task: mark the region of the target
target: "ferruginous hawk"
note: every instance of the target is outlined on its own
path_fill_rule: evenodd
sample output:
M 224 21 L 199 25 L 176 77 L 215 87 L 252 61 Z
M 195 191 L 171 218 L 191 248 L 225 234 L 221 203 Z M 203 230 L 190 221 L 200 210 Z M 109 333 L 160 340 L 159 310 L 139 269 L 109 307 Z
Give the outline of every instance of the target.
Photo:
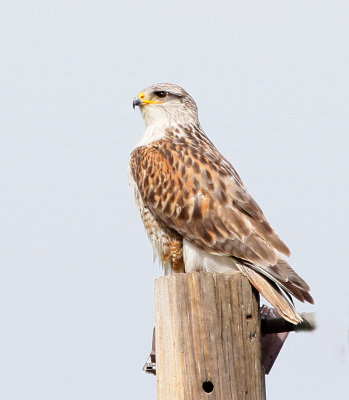
M 223 273 L 239 270 L 249 279 L 251 283 L 277 310 L 285 319 L 295 324 L 299 323 L 302 319 L 293 306 L 291 295 L 302 301 L 313 303 L 309 287 L 279 254 L 290 256 L 290 250 L 273 230 L 255 201 L 247 191 L 241 179 L 233 167 L 216 148 L 206 135 L 200 125 L 196 103 L 184 89 L 171 83 L 160 83 L 151 86 L 141 92 L 133 101 L 133 106 L 139 106 L 146 125 L 145 133 L 132 153 L 129 162 L 130 182 L 134 189 L 136 202 L 155 253 L 159 258 L 167 274 L 173 272 L 209 271 Z

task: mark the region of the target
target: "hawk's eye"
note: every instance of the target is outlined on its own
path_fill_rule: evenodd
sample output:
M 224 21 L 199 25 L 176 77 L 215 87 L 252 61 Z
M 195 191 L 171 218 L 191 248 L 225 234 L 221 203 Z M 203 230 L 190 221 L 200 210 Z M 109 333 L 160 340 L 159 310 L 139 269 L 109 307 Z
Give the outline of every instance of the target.
M 167 96 L 167 92 L 163 91 L 157 91 L 153 93 L 159 98 L 163 98 Z

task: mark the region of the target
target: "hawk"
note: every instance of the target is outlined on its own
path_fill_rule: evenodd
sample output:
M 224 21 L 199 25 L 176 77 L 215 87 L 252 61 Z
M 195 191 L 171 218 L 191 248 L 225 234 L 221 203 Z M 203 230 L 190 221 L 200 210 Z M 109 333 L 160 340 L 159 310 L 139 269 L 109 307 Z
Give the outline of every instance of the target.
M 308 285 L 290 266 L 280 255 L 290 256 L 290 250 L 274 231 L 256 202 L 247 191 L 240 177 L 232 165 L 216 148 L 203 131 L 198 118 L 198 110 L 194 100 L 183 88 L 170 83 L 159 83 L 144 89 L 133 101 L 133 107 L 139 106 L 147 128 L 141 139 L 131 154 L 129 162 L 129 173 L 130 183 L 134 190 L 136 202 L 155 254 L 161 262 L 166 274 L 177 272 L 206 271 L 229 274 L 232 270 L 238 270 L 247 277 L 253 286 L 275 307 L 282 317 L 294 324 L 300 323 L 302 319 L 295 309 L 291 295 L 301 301 L 313 302 Z

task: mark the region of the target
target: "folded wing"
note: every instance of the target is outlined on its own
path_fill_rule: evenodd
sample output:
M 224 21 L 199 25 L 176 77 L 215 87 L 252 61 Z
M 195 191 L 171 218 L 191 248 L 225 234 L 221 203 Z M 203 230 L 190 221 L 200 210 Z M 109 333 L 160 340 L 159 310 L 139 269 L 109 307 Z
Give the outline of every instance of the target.
M 239 176 L 229 162 L 212 146 L 205 145 L 201 148 L 197 144 L 185 143 L 181 140 L 160 140 L 149 145 L 136 148 L 131 155 L 130 164 L 132 174 L 144 202 L 158 219 L 204 251 L 214 254 L 234 257 L 246 266 L 245 274 L 259 291 L 262 286 L 261 279 L 270 283 L 273 281 L 279 284 L 281 288 L 303 301 L 312 301 L 308 286 L 293 270 L 287 263 L 280 259 L 279 253 L 289 256 L 290 251 L 274 231 L 264 216 L 262 211 L 243 185 Z M 271 303 L 270 296 L 265 296 Z

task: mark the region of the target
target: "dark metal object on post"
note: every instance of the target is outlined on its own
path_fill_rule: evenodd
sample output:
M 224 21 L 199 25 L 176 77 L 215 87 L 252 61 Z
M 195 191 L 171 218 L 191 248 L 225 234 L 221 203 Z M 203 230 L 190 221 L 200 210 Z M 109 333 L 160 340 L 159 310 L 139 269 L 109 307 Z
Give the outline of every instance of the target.
M 156 375 L 156 364 L 155 345 L 155 327 L 153 330 L 152 347 L 152 349 L 150 354 L 146 362 L 143 367 L 143 371 L 147 373 L 147 374 L 151 374 Z
M 296 331 L 311 331 L 316 329 L 315 318 L 315 313 L 306 313 L 300 314 L 304 321 L 295 326 L 281 317 L 276 310 L 264 305 L 261 308 L 261 330 L 262 334 L 261 338 L 262 356 L 262 362 L 265 374 L 269 374 L 270 371 L 282 347 L 288 336 L 289 332 Z
M 276 310 L 264 305 L 261 308 L 261 329 L 262 335 L 261 339 L 262 351 L 262 361 L 265 374 L 269 374 L 270 371 L 289 333 L 293 331 L 312 331 L 316 329 L 315 318 L 315 313 L 302 313 L 303 322 L 297 325 L 293 325 L 285 320 L 278 314 Z M 155 327 L 153 331 L 152 349 L 146 362 L 143 367 L 143 371 L 149 374 L 156 375 L 156 364 L 155 341 Z

